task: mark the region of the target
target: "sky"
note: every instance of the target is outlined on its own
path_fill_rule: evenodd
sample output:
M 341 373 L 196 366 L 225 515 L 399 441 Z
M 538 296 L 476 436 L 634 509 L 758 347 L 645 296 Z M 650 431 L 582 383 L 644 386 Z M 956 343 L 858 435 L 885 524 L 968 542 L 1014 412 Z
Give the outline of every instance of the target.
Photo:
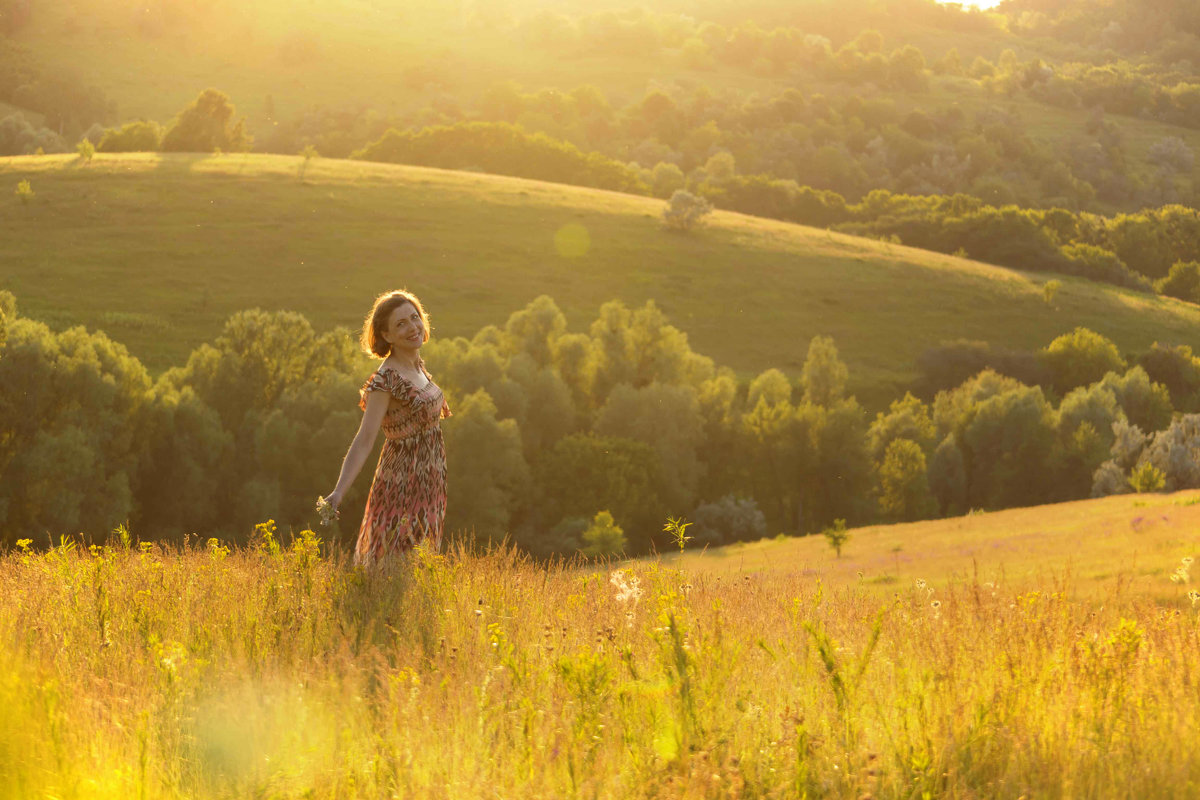
M 944 2 L 958 2 L 965 7 L 969 7 L 973 6 L 986 9 L 998 5 L 1001 0 L 941 0 Z

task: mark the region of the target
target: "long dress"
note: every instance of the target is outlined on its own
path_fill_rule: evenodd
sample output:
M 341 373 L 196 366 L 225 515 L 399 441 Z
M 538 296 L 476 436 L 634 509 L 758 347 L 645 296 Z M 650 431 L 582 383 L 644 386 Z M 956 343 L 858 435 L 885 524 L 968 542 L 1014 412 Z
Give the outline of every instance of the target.
M 382 423 L 385 441 L 374 476 L 355 548 L 355 564 L 371 566 L 421 544 L 434 550 L 440 549 L 446 508 L 446 458 L 440 419 L 452 415 L 441 389 L 430 379 L 421 389 L 392 369 L 380 369 L 371 375 L 360 390 L 360 408 L 365 411 L 367 393 L 381 390 L 390 394 L 389 404 Z M 428 378 L 422 361 L 419 366 Z

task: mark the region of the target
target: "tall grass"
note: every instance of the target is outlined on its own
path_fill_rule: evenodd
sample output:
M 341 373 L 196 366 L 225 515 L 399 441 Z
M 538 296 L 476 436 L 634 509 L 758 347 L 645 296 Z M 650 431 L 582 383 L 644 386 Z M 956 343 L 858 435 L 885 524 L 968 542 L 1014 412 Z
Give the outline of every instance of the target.
M 1155 603 L 1115 590 L 1101 602 L 1079 602 L 1066 582 L 1020 592 L 986 584 L 900 585 L 891 598 L 847 588 L 833 590 L 798 574 L 736 575 L 681 572 L 656 562 L 594 569 L 578 564 L 536 565 L 508 550 L 422 554 L 383 573 L 362 573 L 307 532 L 283 547 L 271 526 L 261 526 L 253 548 L 230 550 L 216 540 L 175 550 L 118 536 L 110 546 L 61 545 L 42 554 L 23 549 L 0 556 L 0 798 L 493 797 L 571 798 L 882 797 L 1179 797 L 1200 791 L 1200 755 L 1190 743 L 1200 721 L 1197 613 L 1182 588 L 1175 604 Z

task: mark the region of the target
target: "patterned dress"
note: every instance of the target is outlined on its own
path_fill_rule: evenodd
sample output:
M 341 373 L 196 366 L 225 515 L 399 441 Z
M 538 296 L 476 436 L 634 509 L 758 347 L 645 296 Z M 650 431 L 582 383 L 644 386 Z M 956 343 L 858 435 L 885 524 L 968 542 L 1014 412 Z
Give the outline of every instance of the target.
M 392 369 L 381 369 L 372 374 L 360 390 L 360 408 L 365 411 L 367 393 L 382 390 L 391 396 L 382 424 L 385 442 L 374 476 L 355 549 L 355 564 L 370 566 L 421 544 L 436 550 L 440 549 L 446 505 L 446 459 L 440 419 L 452 416 L 444 395 L 432 379 L 421 389 Z M 428 378 L 422 361 L 418 364 Z

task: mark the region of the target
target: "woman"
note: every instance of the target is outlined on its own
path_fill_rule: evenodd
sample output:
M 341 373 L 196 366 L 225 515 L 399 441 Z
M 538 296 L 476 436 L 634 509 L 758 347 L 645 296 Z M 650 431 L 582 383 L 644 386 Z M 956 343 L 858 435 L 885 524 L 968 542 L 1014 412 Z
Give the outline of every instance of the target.
M 419 348 L 429 339 L 429 320 L 418 298 L 404 290 L 380 294 L 364 323 L 360 342 L 367 353 L 385 358 L 360 390 L 360 405 L 365 415 L 344 460 L 336 487 L 324 500 L 336 509 L 363 466 L 382 427 L 386 440 L 373 479 L 355 550 L 355 563 L 369 567 L 421 544 L 435 550 L 440 549 L 446 504 L 446 461 L 440 419 L 451 415 L 443 394 L 424 367 Z

